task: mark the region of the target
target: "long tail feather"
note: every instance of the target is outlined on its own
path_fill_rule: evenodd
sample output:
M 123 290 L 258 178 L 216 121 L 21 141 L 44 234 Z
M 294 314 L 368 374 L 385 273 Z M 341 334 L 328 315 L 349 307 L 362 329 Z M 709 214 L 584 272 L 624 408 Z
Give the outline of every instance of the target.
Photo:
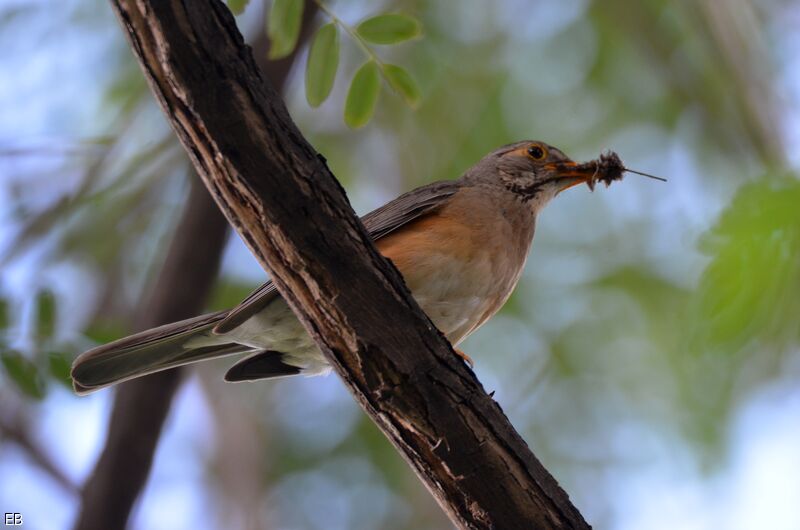
M 85 394 L 127 380 L 171 368 L 203 360 L 253 350 L 245 345 L 228 342 L 222 337 L 214 336 L 210 330 L 228 314 L 226 310 L 166 325 L 136 334 L 90 350 L 82 354 L 74 361 L 71 373 L 75 390 L 78 394 Z

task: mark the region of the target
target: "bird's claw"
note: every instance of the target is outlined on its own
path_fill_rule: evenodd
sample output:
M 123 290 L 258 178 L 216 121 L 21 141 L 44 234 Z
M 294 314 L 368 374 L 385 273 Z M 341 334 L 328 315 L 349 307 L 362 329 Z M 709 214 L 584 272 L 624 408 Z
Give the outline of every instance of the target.
M 459 357 L 467 363 L 470 367 L 470 368 L 474 368 L 474 361 L 466 354 L 461 350 L 456 348 L 454 350 Z

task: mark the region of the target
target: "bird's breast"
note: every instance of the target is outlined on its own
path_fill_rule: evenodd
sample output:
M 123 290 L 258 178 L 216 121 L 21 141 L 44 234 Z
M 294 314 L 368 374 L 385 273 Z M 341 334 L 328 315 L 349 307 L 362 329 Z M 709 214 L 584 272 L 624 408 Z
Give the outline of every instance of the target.
M 525 262 L 532 235 L 521 234 L 528 227 L 517 226 L 496 210 L 487 213 L 473 211 L 468 215 L 459 209 L 445 208 L 415 221 L 378 241 L 377 248 L 397 266 L 415 299 L 437 327 L 456 345 L 497 311 L 508 298 L 517 282 Z

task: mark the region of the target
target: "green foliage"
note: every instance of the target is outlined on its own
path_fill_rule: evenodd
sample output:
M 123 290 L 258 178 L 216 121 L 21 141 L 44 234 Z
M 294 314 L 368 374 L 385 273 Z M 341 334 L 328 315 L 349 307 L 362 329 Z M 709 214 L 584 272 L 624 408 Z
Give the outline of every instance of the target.
M 43 341 L 52 339 L 55 330 L 56 316 L 56 300 L 52 292 L 44 290 L 38 293 L 35 300 L 36 306 L 36 336 L 38 341 Z
M 70 371 L 71 363 L 75 351 L 79 351 L 83 346 L 68 342 L 60 342 L 55 333 L 59 315 L 56 295 L 47 289 L 37 292 L 34 301 L 33 323 L 30 343 L 31 347 L 23 353 L 7 347 L 5 343 L 6 336 L 0 338 L 0 359 L 6 377 L 11 380 L 16 388 L 25 395 L 38 400 L 45 397 L 49 388 L 49 383 L 53 380 L 71 389 Z M 119 333 L 114 336 L 102 336 L 101 341 L 106 342 L 119 337 Z M 4 308 L 6 300 L 0 300 Z M 3 330 L 8 328 L 3 321 Z
M 383 63 L 368 44 L 394 44 L 414 38 L 421 34 L 421 23 L 413 17 L 402 14 L 383 14 L 366 19 L 354 28 L 342 21 L 323 3 L 319 2 L 320 9 L 332 20 L 317 31 L 310 45 L 306 68 L 305 81 L 306 99 L 311 107 L 319 107 L 330 95 L 337 73 L 340 53 L 339 28 L 343 29 L 367 55 L 369 61 L 359 68 L 351 82 L 345 106 L 344 120 L 349 127 L 358 128 L 367 124 L 373 115 L 380 87 L 379 76 L 383 76 L 391 88 L 398 93 L 411 108 L 417 107 L 421 99 L 421 92 L 417 83 L 408 71 L 397 65 Z M 276 59 L 286 57 L 295 50 L 300 29 L 303 7 L 302 0 L 274 0 L 267 26 L 272 45 L 269 58 Z
M 0 330 L 4 330 L 8 328 L 9 324 L 8 311 L 8 301 L 4 298 L 0 298 Z
M 293 52 L 296 46 L 301 26 L 304 4 L 304 0 L 274 0 L 269 15 L 267 25 L 267 33 L 271 41 L 269 56 L 272 59 L 284 58 Z
M 375 44 L 387 45 L 402 42 L 416 37 L 421 34 L 421 27 L 419 22 L 414 18 L 406 15 L 398 14 L 385 14 L 372 17 L 360 23 L 357 27 L 358 35 L 366 41 Z
M 236 15 L 243 13 L 246 7 L 249 3 L 249 0 L 227 0 L 227 4 L 232 13 Z
M 10 380 L 14 382 L 18 389 L 28 396 L 37 400 L 42 399 L 45 395 L 46 388 L 44 380 L 40 377 L 36 365 L 29 359 L 18 352 L 13 350 L 0 352 L 0 360 L 6 373 Z
M 215 283 L 215 285 L 210 297 L 209 310 L 216 311 L 229 309 L 237 305 L 249 295 L 258 286 L 248 283 L 234 281 L 224 277 Z
M 317 107 L 325 101 L 331 92 L 337 71 L 339 59 L 339 40 L 337 26 L 333 23 L 328 23 L 321 27 L 317 32 L 310 46 L 306 69 L 305 83 L 307 100 L 310 106 Z
M 364 126 L 371 118 L 374 112 L 380 88 L 380 82 L 378 65 L 373 61 L 368 61 L 358 69 L 351 83 L 347 96 L 344 112 L 344 121 L 349 127 L 356 128 Z
M 48 373 L 53 379 L 67 388 L 70 389 L 72 388 L 70 373 L 71 369 L 71 357 L 69 354 L 62 352 L 52 352 L 47 355 L 48 367 Z
M 130 331 L 115 321 L 100 318 L 93 322 L 83 333 L 85 337 L 98 344 L 102 344 L 116 340 L 124 336 Z
M 419 87 L 411 75 L 403 68 L 399 66 L 391 64 L 383 64 L 383 72 L 391 87 L 403 97 L 409 106 L 413 108 L 417 107 L 421 99 L 421 95 Z
M 703 242 L 703 249 L 713 257 L 702 277 L 695 296 L 691 313 L 692 344 L 695 351 L 736 352 L 754 341 L 782 344 L 797 340 L 800 327 L 797 318 L 800 313 L 800 239 L 800 182 L 790 178 L 779 180 L 764 180 L 743 186 Z

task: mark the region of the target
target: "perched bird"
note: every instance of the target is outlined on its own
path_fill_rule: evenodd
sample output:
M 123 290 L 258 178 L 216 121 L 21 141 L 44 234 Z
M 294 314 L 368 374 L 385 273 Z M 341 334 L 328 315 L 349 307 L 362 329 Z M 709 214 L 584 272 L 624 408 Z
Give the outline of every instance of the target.
M 592 188 L 597 181 L 609 182 L 620 179 L 626 169 L 614 152 L 584 164 L 576 164 L 557 149 L 539 141 L 524 141 L 500 147 L 480 160 L 457 180 L 437 182 L 412 190 L 361 218 L 380 252 L 395 264 L 419 305 L 453 345 L 457 345 L 500 310 L 519 280 L 532 242 L 537 214 L 557 193 L 585 181 Z M 71 370 L 76 392 L 86 393 L 129 379 L 189 363 L 237 353 L 251 353 L 226 372 L 226 381 L 258 380 L 299 374 L 312 375 L 327 373 L 331 367 L 271 282 L 266 282 L 232 310 L 213 313 L 151 329 L 87 351 L 76 359 Z

